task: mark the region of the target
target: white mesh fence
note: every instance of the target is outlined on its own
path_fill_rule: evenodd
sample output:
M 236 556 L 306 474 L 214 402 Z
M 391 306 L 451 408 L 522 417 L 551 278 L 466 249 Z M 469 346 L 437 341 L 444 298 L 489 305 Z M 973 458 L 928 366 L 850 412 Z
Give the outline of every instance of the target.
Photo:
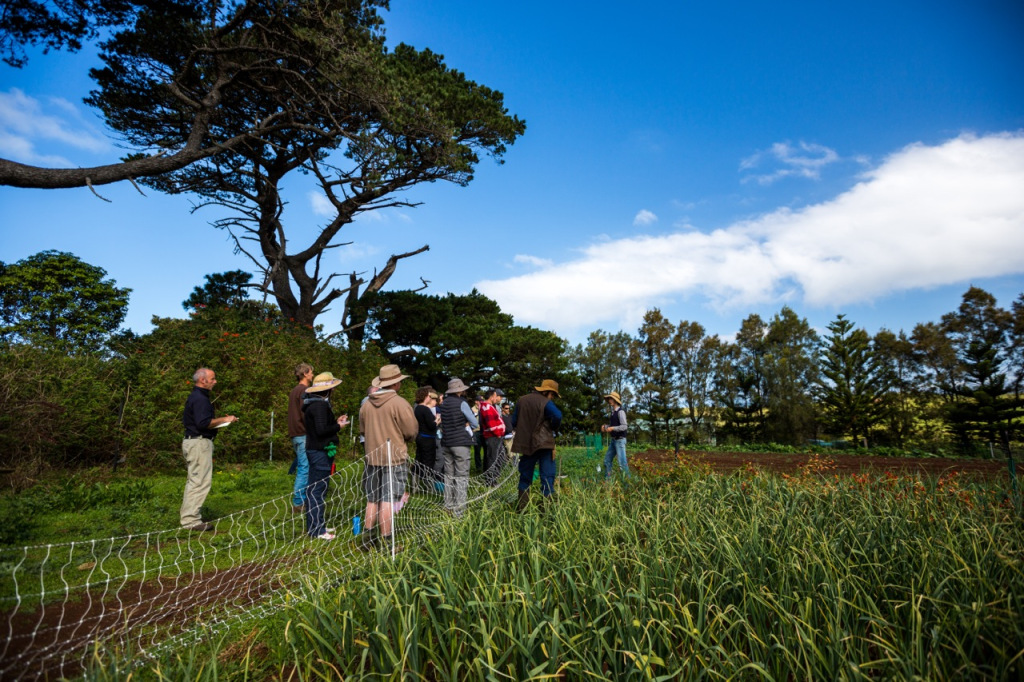
M 489 472 L 454 481 L 459 489 L 465 488 L 465 507 L 453 508 L 451 484 L 439 473 L 420 471 L 413 461 L 408 462 L 407 497 L 393 516 L 393 532 L 388 545 L 366 527 L 363 465 L 346 466 L 330 477 L 324 500 L 324 520 L 336 537 L 328 541 L 307 536 L 306 515 L 293 513 L 291 493 L 219 519 L 213 532 L 199 533 L 179 528 L 149 533 L 0 550 L 0 680 L 31 679 L 78 675 L 84 668 L 94 644 L 106 651 L 132 650 L 137 655 L 151 655 L 209 630 L 267 613 L 301 590 L 304 577 L 324 570 L 336 573 L 341 581 L 373 561 L 390 556 L 400 545 L 409 551 L 434 527 L 490 500 L 512 500 L 519 475 L 502 442 L 494 467 Z M 361 533 L 353 533 L 357 515 Z

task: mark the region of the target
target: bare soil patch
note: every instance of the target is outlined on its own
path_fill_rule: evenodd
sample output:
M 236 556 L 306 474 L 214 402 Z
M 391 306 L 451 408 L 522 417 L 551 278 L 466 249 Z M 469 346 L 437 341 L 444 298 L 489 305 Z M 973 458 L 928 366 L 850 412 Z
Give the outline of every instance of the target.
M 1007 465 L 1004 460 L 934 458 L 889 457 L 826 452 L 818 453 L 817 457 L 829 460 L 831 473 L 842 475 L 891 472 L 906 474 L 921 474 L 939 476 L 955 473 L 969 477 L 990 479 L 1006 475 Z M 751 467 L 770 472 L 784 474 L 797 474 L 813 455 L 809 453 L 793 454 L 750 452 L 713 452 L 682 450 L 677 454 L 672 450 L 650 450 L 640 453 L 630 453 L 630 459 L 660 465 L 679 462 L 710 466 L 713 471 L 724 473 Z
M 74 599 L 45 604 L 34 609 L 0 614 L 0 638 L 7 641 L 3 648 L 3 663 L 0 667 L 0 680 L 31 679 L 59 679 L 82 673 L 83 649 L 95 640 L 105 641 L 136 634 L 139 628 L 159 628 L 165 636 L 186 628 L 209 609 L 232 604 L 243 606 L 256 602 L 273 587 L 265 577 L 280 561 L 261 563 L 247 563 L 228 569 L 124 583 L 96 591 L 86 591 Z

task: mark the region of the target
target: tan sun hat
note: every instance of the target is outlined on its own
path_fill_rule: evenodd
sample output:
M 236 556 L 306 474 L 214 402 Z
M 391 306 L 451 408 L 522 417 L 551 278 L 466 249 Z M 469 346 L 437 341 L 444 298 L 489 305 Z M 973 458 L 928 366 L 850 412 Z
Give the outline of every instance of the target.
M 559 385 L 556 381 L 549 379 L 544 379 L 539 386 L 535 387 L 535 390 L 539 392 L 544 392 L 549 391 L 554 392 L 556 396 L 560 397 L 559 389 Z
M 447 387 L 446 394 L 459 393 L 468 390 L 469 387 L 465 385 L 463 381 L 459 378 L 452 378 L 449 382 Z
M 390 364 L 382 367 L 377 378 L 374 381 L 379 388 L 384 388 L 400 382 L 405 379 L 409 378 L 408 375 L 402 374 L 400 368 L 396 365 Z
M 618 392 L 613 391 L 608 394 L 602 397 L 605 399 L 612 399 L 616 404 L 620 406 L 622 405 L 622 401 Z
M 330 390 L 342 383 L 341 380 L 335 378 L 331 372 L 323 372 L 314 377 L 312 385 L 306 389 L 306 392 L 321 392 Z

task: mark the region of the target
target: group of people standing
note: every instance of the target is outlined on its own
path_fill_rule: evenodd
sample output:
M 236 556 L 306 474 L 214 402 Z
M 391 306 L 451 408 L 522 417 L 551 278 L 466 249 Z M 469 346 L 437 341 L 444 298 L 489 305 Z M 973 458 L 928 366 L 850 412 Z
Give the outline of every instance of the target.
M 407 377 L 397 365 L 388 364 L 375 377 L 359 409 L 359 428 L 366 454 L 362 483 L 367 502 L 363 525 L 363 547 L 391 546 L 394 513 L 408 500 L 410 472 L 419 486 L 444 493 L 444 506 L 453 516 L 460 517 L 466 509 L 471 450 L 477 432 L 483 444 L 483 479 L 487 486 L 496 486 L 510 451 L 517 454 L 519 475 L 517 510 L 526 509 L 535 472 L 539 468 L 540 488 L 544 501 L 553 494 L 555 477 L 555 441 L 563 416 L 553 399 L 560 397 L 558 383 L 548 378 L 518 400 L 513 412 L 499 409 L 506 395 L 499 389 L 491 389 L 471 404 L 467 396 L 469 388 L 460 378 L 452 378 L 443 396 L 427 385 L 416 390 L 415 408 L 398 394 Z M 330 400 L 333 389 L 342 383 L 329 372 L 314 375 L 313 368 L 304 362 L 294 369 L 298 383 L 289 393 L 288 428 L 296 457 L 290 472 L 295 474 L 292 502 L 294 513 L 305 513 L 308 537 L 324 540 L 335 540 L 335 529 L 326 526 L 324 503 L 340 432 L 349 422 L 348 415 L 335 416 Z M 198 531 L 212 530 L 214 526 L 201 520 L 200 509 L 211 487 L 213 441 L 219 428 L 238 420 L 234 415 L 215 418 L 209 391 L 217 381 L 213 369 L 199 368 L 194 375 L 194 387 L 185 405 L 183 420 L 185 431 L 182 449 L 189 470 L 180 517 L 182 527 Z M 610 422 L 601 429 L 611 437 L 605 460 L 605 475 L 610 478 L 613 456 L 626 477 L 629 473 L 625 452 L 626 418 L 618 392 L 604 396 L 610 408 Z M 416 454 L 410 470 L 409 443 L 415 443 Z M 505 443 L 511 432 L 511 448 Z

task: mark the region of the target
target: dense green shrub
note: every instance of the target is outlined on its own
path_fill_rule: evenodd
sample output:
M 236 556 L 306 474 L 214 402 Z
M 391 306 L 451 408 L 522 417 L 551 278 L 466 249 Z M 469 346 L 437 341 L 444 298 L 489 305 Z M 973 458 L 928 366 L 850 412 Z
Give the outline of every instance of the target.
M 28 464 L 60 466 L 117 461 L 118 455 L 143 466 L 176 466 L 182 433 L 181 414 L 196 369 L 204 365 L 216 370 L 218 382 L 212 393 L 217 414 L 235 414 L 240 420 L 218 435 L 216 456 L 224 461 L 243 461 L 268 453 L 273 411 L 275 450 L 291 453 L 286 426 L 288 393 L 295 383 L 293 368 L 298 362 L 310 362 L 317 371 L 331 371 L 344 382 L 334 393 L 335 411 L 355 417 L 364 391 L 385 361 L 372 345 L 367 351 L 348 351 L 317 339 L 314 331 L 282 319 L 275 311 L 252 303 L 237 307 L 201 310 L 189 319 L 154 318 L 155 330 L 145 335 L 124 334 L 110 342 L 112 353 L 74 356 L 23 345 L 7 345 L 0 353 L 0 459 L 7 466 Z
M 61 351 L 26 345 L 4 345 L 0 351 L 0 463 L 5 466 L 42 461 L 70 464 L 109 459 L 115 448 L 120 400 L 120 370 L 118 363 L 90 354 L 69 355 Z

